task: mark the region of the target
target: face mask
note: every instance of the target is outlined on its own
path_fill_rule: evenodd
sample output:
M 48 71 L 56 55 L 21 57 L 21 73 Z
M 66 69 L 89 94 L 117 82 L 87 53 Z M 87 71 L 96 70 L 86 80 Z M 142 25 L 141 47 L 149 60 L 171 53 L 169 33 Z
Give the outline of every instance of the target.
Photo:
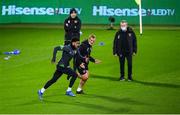
M 72 13 L 71 16 L 71 18 L 74 18 L 72 19 L 76 18 L 77 14 L 76 13 Z
M 127 29 L 127 27 L 121 27 L 122 32 L 123 31 L 126 31 Z

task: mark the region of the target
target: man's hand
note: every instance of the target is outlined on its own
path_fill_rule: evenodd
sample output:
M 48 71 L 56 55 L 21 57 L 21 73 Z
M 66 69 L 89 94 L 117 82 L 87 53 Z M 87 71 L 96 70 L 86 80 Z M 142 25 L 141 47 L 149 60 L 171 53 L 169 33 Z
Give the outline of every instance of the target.
M 79 74 L 81 73 L 76 72 L 78 76 L 78 78 L 82 79 L 80 78 L 83 77 Z
M 101 60 L 95 59 L 95 64 L 98 64 L 102 62 Z
M 88 62 L 89 60 L 88 56 L 87 58 L 86 56 L 85 61 Z
M 88 78 L 87 72 L 85 75 L 81 75 L 81 74 L 77 72 L 78 78 L 83 79 L 81 80 L 86 81 Z
M 80 67 L 84 69 L 85 67 L 83 62 L 82 64 L 81 62 Z
M 114 56 L 119 56 L 116 54 L 114 54 Z
M 137 55 L 135 54 L 137 53 L 133 52 L 133 56 Z

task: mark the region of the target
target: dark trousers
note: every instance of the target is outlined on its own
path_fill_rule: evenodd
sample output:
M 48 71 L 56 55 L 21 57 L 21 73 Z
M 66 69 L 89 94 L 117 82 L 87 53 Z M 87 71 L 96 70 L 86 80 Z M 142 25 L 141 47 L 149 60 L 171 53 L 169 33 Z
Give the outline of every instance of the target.
M 128 72 L 128 79 L 132 79 L 132 55 L 128 53 L 123 53 L 125 54 L 119 55 L 120 68 L 121 78 L 125 77 L 124 76 L 125 71 L 124 73 L 125 58 L 126 60 L 127 58 Z
M 52 78 L 45 84 L 44 88 L 46 89 L 56 82 L 62 75 L 62 74 L 66 74 L 72 76 L 72 79 L 70 80 L 69 87 L 72 87 L 73 86 L 76 79 L 78 75 L 77 74 L 77 73 L 70 68 L 67 68 L 61 67 L 57 65 L 57 68 Z

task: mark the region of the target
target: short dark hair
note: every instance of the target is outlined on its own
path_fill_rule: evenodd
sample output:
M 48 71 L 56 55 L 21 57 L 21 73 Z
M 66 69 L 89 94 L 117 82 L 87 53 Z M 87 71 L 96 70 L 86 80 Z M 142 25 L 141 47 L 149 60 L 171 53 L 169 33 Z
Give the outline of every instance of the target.
M 79 41 L 79 39 L 77 38 L 72 38 L 71 41 L 71 43 Z

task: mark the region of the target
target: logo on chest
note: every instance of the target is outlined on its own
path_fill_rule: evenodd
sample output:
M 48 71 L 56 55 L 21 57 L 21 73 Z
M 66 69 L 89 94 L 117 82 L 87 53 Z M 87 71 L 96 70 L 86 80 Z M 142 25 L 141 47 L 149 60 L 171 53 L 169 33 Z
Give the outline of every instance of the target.
M 132 37 L 132 34 L 130 33 L 128 33 L 128 37 Z
M 74 55 L 74 52 L 72 51 L 69 52 L 70 55 Z

